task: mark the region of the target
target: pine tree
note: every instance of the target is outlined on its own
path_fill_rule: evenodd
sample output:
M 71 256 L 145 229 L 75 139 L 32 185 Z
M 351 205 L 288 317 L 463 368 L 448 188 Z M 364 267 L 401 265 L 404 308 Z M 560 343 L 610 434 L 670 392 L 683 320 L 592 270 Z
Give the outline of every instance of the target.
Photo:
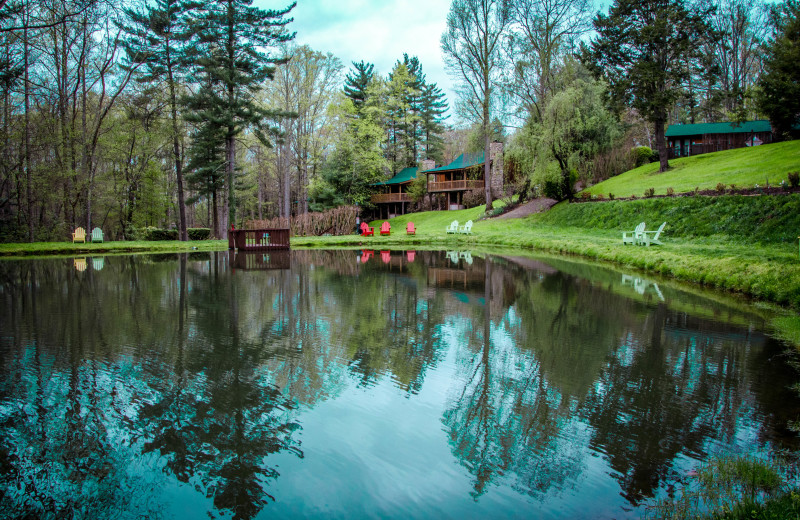
M 443 134 L 445 129 L 444 122 L 449 116 L 445 115 L 448 109 L 445 93 L 434 83 L 423 87 L 420 106 L 420 116 L 421 144 L 424 151 L 424 158 L 439 161 L 443 161 L 444 143 Z
M 706 21 L 709 13 L 688 10 L 683 0 L 614 0 L 607 17 L 599 13 L 593 24 L 600 37 L 592 42 L 591 52 L 584 52 L 586 66 L 601 70 L 617 103 L 629 103 L 653 125 L 662 173 L 669 167 L 664 131 L 669 111 L 683 93 L 683 84 L 694 71 L 687 64 L 700 59 L 703 40 L 711 33 Z
M 143 13 L 128 8 L 124 11 L 132 24 L 121 26 L 128 34 L 128 38 L 124 43 L 130 62 L 143 65 L 139 69 L 142 73 L 137 81 L 151 83 L 165 81 L 169 92 L 170 115 L 172 126 L 172 138 L 173 158 L 176 177 L 179 214 L 179 226 L 180 240 L 188 241 L 183 181 L 183 159 L 180 142 L 181 138 L 178 125 L 178 105 L 177 90 L 183 76 L 180 72 L 186 65 L 184 47 L 191 34 L 186 21 L 186 17 L 190 10 L 200 5 L 180 0 L 155 0 L 155 4 L 147 6 Z
M 191 99 L 193 114 L 204 114 L 205 119 L 197 119 L 197 126 L 192 135 L 192 142 L 188 153 L 189 157 L 187 181 L 197 195 L 194 200 L 206 196 L 212 208 L 212 226 L 213 236 L 220 237 L 220 229 L 218 219 L 218 197 L 225 185 L 225 128 L 221 125 L 225 118 L 218 114 L 214 115 L 214 109 L 219 106 L 216 102 L 213 86 L 209 83 L 202 88 Z
M 357 111 L 361 111 L 360 110 L 367 98 L 367 90 L 374 77 L 374 64 L 362 62 L 352 62 L 354 70 L 346 76 L 344 90 L 345 95 L 351 99 Z
M 773 44 L 766 48 L 765 69 L 759 81 L 760 91 L 758 100 L 760 108 L 767 114 L 779 139 L 784 139 L 797 132 L 800 121 L 800 16 L 800 3 L 796 0 L 788 0 L 772 12 L 775 19 L 776 32 Z
M 196 52 L 196 73 L 210 89 L 203 103 L 193 103 L 196 113 L 192 118 L 199 120 L 219 118 L 216 122 L 224 131 L 226 186 L 228 197 L 228 220 L 233 223 L 236 217 L 236 205 L 234 183 L 236 159 L 235 138 L 247 127 L 254 127 L 256 133 L 262 141 L 267 142 L 264 126 L 266 122 L 280 116 L 278 112 L 265 109 L 258 103 L 255 96 L 265 81 L 273 78 L 276 66 L 286 62 L 286 58 L 274 58 L 265 50 L 294 38 L 294 33 L 287 32 L 285 26 L 293 20 L 285 16 L 295 7 L 296 2 L 281 10 L 265 10 L 251 6 L 253 0 L 213 0 L 206 4 L 195 21 L 199 28 Z

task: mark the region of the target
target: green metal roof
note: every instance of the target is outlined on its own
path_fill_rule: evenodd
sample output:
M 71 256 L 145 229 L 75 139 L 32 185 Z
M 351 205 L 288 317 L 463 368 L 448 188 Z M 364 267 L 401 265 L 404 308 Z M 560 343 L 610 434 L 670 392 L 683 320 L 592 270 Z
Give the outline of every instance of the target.
M 670 125 L 665 132 L 665 137 L 678 137 L 708 134 L 750 133 L 753 132 L 771 132 L 771 127 L 769 121 L 765 120 L 757 120 L 738 123 L 725 122 L 719 123 L 710 123 Z
M 399 172 L 393 177 L 386 181 L 373 184 L 374 186 L 378 186 L 400 184 L 414 180 L 417 176 L 418 167 L 406 167 Z
M 484 164 L 484 152 L 480 152 L 478 153 L 466 153 L 462 154 L 449 164 L 445 166 L 424 171 L 425 174 L 464 169 L 475 166 Z

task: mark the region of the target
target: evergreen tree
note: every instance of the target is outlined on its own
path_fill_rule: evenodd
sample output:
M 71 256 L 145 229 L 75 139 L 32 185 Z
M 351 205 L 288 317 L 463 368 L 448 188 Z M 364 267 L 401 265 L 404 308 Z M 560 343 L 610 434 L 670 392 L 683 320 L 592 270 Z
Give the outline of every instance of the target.
M 444 122 L 447 118 L 446 114 L 448 107 L 445 94 L 434 82 L 433 84 L 423 86 L 420 104 L 420 119 L 421 145 L 424 150 L 424 158 L 439 161 L 443 161 L 444 145 L 444 140 L 442 136 L 444 132 Z
M 694 71 L 691 64 L 699 60 L 703 41 L 709 33 L 706 19 L 709 13 L 692 11 L 686 8 L 683 0 L 614 0 L 608 15 L 598 14 L 593 23 L 599 37 L 591 43 L 591 52 L 584 52 L 585 65 L 601 72 L 609 84 L 612 95 L 618 103 L 629 103 L 653 125 L 662 173 L 669 167 L 664 133 L 669 111 L 683 92 L 682 86 Z
M 774 42 L 766 48 L 765 69 L 759 81 L 760 91 L 758 99 L 761 110 L 768 115 L 777 137 L 784 140 L 797 132 L 800 125 L 800 2 L 796 0 L 788 0 L 773 11 L 776 30 Z
M 215 123 L 224 130 L 226 186 L 227 191 L 228 221 L 235 222 L 236 210 L 234 179 L 236 159 L 235 138 L 247 127 L 253 127 L 261 140 L 268 142 L 264 129 L 265 122 L 281 116 L 278 112 L 264 109 L 256 100 L 256 95 L 264 81 L 272 79 L 277 65 L 284 63 L 287 59 L 273 57 L 265 50 L 294 38 L 294 33 L 287 32 L 285 26 L 293 20 L 285 16 L 294 8 L 296 2 L 281 10 L 265 10 L 251 6 L 253 0 L 214 0 L 207 3 L 195 21 L 199 27 L 196 59 L 197 73 L 207 86 L 204 102 L 192 104 L 197 112 L 193 118 L 201 120 L 219 118 Z
M 392 172 L 396 173 L 406 167 L 417 164 L 416 148 L 417 140 L 416 129 L 419 125 L 419 118 L 415 108 L 418 104 L 419 92 L 415 87 L 417 80 L 410 72 L 404 63 L 398 61 L 389 77 L 386 105 L 387 159 L 392 163 Z
M 345 95 L 352 100 L 357 111 L 359 111 L 367 98 L 367 90 L 374 77 L 374 64 L 362 62 L 352 62 L 354 70 L 346 76 L 344 90 Z
M 225 118 L 217 116 L 198 121 L 198 125 L 192 135 L 192 142 L 189 152 L 189 160 L 187 168 L 190 173 L 187 177 L 188 184 L 197 195 L 191 202 L 197 201 L 201 197 L 206 197 L 211 208 L 213 237 L 221 237 L 218 218 L 218 195 L 224 189 L 226 168 L 225 153 L 225 141 L 226 129 L 221 125 Z M 196 113 L 202 113 L 208 116 L 212 114 L 215 103 L 212 86 L 208 85 L 200 89 L 192 99 Z
M 177 92 L 179 83 L 183 75 L 179 72 L 185 69 L 186 64 L 184 47 L 191 34 L 186 19 L 188 12 L 199 5 L 180 0 L 155 0 L 154 4 L 146 6 L 145 13 L 130 9 L 124 10 L 131 24 L 121 26 L 128 34 L 128 38 L 124 43 L 129 59 L 132 63 L 144 65 L 137 70 L 142 72 L 137 81 L 149 83 L 165 81 L 169 94 L 170 115 L 172 126 L 172 139 L 173 157 L 177 186 L 180 240 L 188 241 L 183 181 L 183 160 L 178 122 L 178 103 Z

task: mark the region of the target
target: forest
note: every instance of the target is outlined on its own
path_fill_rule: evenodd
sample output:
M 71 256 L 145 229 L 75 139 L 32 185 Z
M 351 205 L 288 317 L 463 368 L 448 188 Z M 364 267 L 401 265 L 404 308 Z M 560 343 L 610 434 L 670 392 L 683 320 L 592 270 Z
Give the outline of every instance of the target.
M 0 115 L 0 241 L 65 241 L 74 227 L 101 227 L 110 239 L 139 239 L 147 228 L 177 229 L 185 241 L 188 228 L 211 228 L 213 237 L 249 219 L 286 218 L 345 205 L 367 208 L 375 184 L 427 158 L 445 164 L 463 152 L 487 150 L 491 141 L 506 142 L 507 185 L 501 194 L 485 189 L 487 212 L 500 196 L 568 198 L 577 182 L 595 182 L 629 169 L 645 155 L 630 153 L 635 146 L 656 150 L 643 160 L 658 160 L 667 168 L 663 128 L 668 124 L 769 119 L 779 138 L 790 138 L 800 123 L 798 75 L 800 29 L 798 0 L 774 4 L 736 0 L 615 0 L 604 14 L 588 0 L 452 0 L 440 52 L 457 87 L 457 100 L 447 100 L 441 86 L 427 80 L 421 60 L 404 53 L 385 77 L 366 60 L 346 64 L 328 51 L 297 44 L 292 26 L 294 4 L 261 9 L 248 0 L 163 0 L 111 3 L 94 0 L 0 0 L 0 91 L 3 99 Z M 411 192 L 424 210 L 425 182 L 415 182 Z

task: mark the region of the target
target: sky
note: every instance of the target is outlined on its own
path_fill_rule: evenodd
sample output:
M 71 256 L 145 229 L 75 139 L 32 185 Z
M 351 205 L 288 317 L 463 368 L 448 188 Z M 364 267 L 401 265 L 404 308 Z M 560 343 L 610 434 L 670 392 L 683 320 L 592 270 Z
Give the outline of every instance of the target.
M 296 43 L 309 45 L 314 51 L 329 52 L 340 59 L 344 67 L 343 78 L 352 68 L 352 62 L 366 61 L 375 65 L 375 71 L 383 76 L 387 75 L 398 60 L 402 60 L 404 53 L 418 57 L 428 83 L 436 83 L 445 93 L 452 109 L 455 99 L 454 82 L 446 73 L 439 42 L 445 28 L 451 0 L 298 0 L 291 14 L 295 21 L 288 26 L 290 30 L 296 31 Z M 255 0 L 254 5 L 266 9 L 282 8 L 290 4 L 291 0 Z

